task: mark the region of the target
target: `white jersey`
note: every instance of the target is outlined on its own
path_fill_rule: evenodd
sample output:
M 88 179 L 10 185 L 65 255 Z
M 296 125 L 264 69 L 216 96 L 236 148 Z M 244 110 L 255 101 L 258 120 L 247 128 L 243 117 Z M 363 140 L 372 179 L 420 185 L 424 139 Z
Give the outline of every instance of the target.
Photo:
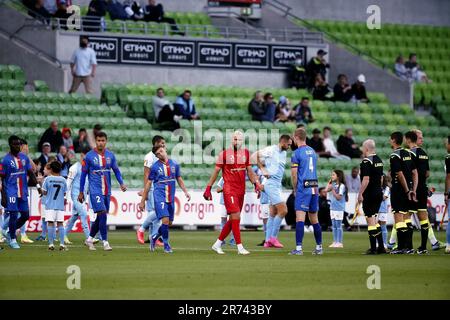
M 145 156 L 144 161 L 144 167 L 151 169 L 152 165 L 158 161 L 158 159 L 153 152 L 150 152 Z M 154 211 L 154 202 L 153 193 L 154 185 L 152 184 L 147 196 L 147 211 Z

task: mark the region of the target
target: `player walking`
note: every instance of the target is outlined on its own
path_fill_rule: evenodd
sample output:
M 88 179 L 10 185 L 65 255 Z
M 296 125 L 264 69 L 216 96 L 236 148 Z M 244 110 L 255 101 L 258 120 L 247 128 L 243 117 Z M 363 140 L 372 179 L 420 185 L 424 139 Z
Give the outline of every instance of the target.
M 78 198 L 79 203 L 84 203 L 84 195 L 86 176 L 88 177 L 89 185 L 89 191 L 90 201 L 92 209 L 97 216 L 91 228 L 89 238 L 84 242 L 90 250 L 96 250 L 93 242 L 96 234 L 100 231 L 105 251 L 111 251 L 112 249 L 108 241 L 107 234 L 107 215 L 109 211 L 111 191 L 111 170 L 113 170 L 122 191 L 125 192 L 127 188 L 124 183 L 114 154 L 106 148 L 107 140 L 107 136 L 105 132 L 100 132 L 95 136 L 96 148 L 87 153 L 82 163 L 82 171 L 80 179 L 80 190 Z
M 268 197 L 271 208 L 270 214 L 266 228 L 266 241 L 263 247 L 268 247 L 283 248 L 283 245 L 279 242 L 278 237 L 280 226 L 287 213 L 287 207 L 285 202 L 283 202 L 281 198 L 282 184 L 286 162 L 286 152 L 290 147 L 292 143 L 292 138 L 288 135 L 282 135 L 279 139 L 278 145 L 270 146 L 256 152 L 256 156 L 257 164 L 263 175 L 267 179 L 263 185 L 263 193 Z
M 89 236 L 89 229 L 87 219 L 87 211 L 83 203 L 76 200 L 80 192 L 80 182 L 82 170 L 82 163 L 85 157 L 89 150 L 83 149 L 80 154 L 80 161 L 75 163 L 70 167 L 67 182 L 67 188 L 70 193 L 72 201 L 73 208 L 71 217 L 68 222 L 65 231 L 66 236 L 64 240 L 64 244 L 71 244 L 67 236 L 71 231 L 74 225 L 79 217 L 86 240 Z M 88 188 L 83 189 L 84 199 L 87 199 L 87 195 L 86 192 Z
M 157 239 L 162 236 L 164 244 L 164 252 L 169 254 L 173 252 L 169 243 L 169 225 L 171 225 L 174 219 L 175 199 L 175 192 L 176 188 L 175 183 L 176 180 L 183 191 L 188 201 L 190 201 L 190 196 L 186 188 L 183 180 L 180 174 L 180 166 L 174 161 L 168 158 L 167 151 L 163 146 L 153 147 L 152 151 L 159 160 L 152 165 L 148 179 L 144 189 L 139 207 L 140 211 L 144 211 L 148 193 L 154 183 L 153 195 L 155 212 L 157 217 L 162 223 L 157 233 L 150 239 L 150 250 L 154 252 Z
M 289 253 L 292 255 L 303 255 L 303 250 L 302 245 L 304 234 L 304 224 L 307 211 L 309 219 L 313 227 L 316 244 L 316 248 L 312 251 L 313 255 L 319 255 L 323 254 L 322 243 L 322 233 L 318 218 L 318 190 L 317 167 L 317 155 L 313 149 L 306 145 L 306 131 L 302 128 L 297 128 L 294 134 L 294 142 L 298 147 L 295 151 L 291 159 L 292 166 L 291 170 L 293 189 L 296 190 L 295 202 L 296 218 L 296 248 Z
M 5 155 L 0 166 L 0 175 L 1 181 L 0 186 L 2 194 L 2 205 L 5 210 L 5 220 L 7 214 L 9 217 L 9 233 L 4 227 L 3 233 L 11 248 L 16 249 L 20 248 L 16 239 L 16 230 L 21 228 L 25 224 L 29 217 L 28 192 L 28 187 L 27 174 L 30 180 L 30 184 L 36 185 L 40 189 L 38 184 L 29 159 L 26 155 L 20 152 L 21 139 L 15 135 L 9 137 L 8 141 L 10 152 Z
M 219 254 L 225 254 L 221 247 L 222 243 L 232 230 L 239 254 L 246 255 L 250 253 L 243 246 L 241 241 L 240 226 L 240 214 L 243 206 L 245 193 L 245 172 L 247 172 L 249 179 L 255 186 L 255 191 L 259 194 L 261 187 L 257 177 L 253 171 L 250 162 L 250 155 L 248 150 L 242 147 L 244 136 L 243 132 L 235 131 L 232 136 L 232 146 L 220 153 L 214 170 L 210 178 L 203 196 L 205 200 L 212 200 L 211 188 L 217 178 L 220 171 L 222 170 L 222 176 L 224 180 L 224 187 L 223 192 L 225 207 L 230 218 L 224 226 L 218 238 L 211 248 Z
M 369 139 L 364 142 L 362 147 L 364 157 L 360 165 L 360 169 L 361 187 L 358 196 L 358 203 L 362 203 L 362 207 L 367 220 L 370 247 L 365 254 L 381 254 L 386 253 L 384 246 L 383 238 L 380 224 L 376 221 L 376 216 L 383 201 L 383 191 L 382 187 L 383 171 L 383 161 L 376 155 L 375 140 Z M 378 250 L 377 247 L 377 241 L 378 243 Z
M 401 147 L 403 140 L 403 134 L 400 132 L 393 132 L 390 137 L 390 142 L 393 152 L 390 156 L 390 171 L 392 180 L 391 201 L 391 205 L 394 216 L 395 224 L 398 240 L 398 246 L 396 250 L 391 251 L 391 254 L 413 254 L 412 243 L 412 228 L 409 229 L 404 217 L 408 213 L 410 201 L 416 201 L 416 194 L 418 178 L 416 168 L 410 152 Z
M 220 213 L 221 217 L 221 230 L 223 229 L 227 221 L 227 212 L 224 203 L 223 191 L 224 181 L 222 177 L 221 177 L 217 183 L 217 187 L 216 192 L 221 194 L 220 195 L 220 204 L 221 209 Z M 231 238 L 228 244 L 232 246 L 236 244 L 235 243 L 233 235 L 231 235 Z M 224 240 L 223 245 L 226 244 L 226 240 L 225 242 Z

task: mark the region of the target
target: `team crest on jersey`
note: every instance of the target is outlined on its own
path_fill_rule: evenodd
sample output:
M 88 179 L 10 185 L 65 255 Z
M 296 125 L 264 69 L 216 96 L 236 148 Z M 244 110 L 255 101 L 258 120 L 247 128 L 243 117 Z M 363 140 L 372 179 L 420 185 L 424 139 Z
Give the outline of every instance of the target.
M 25 159 L 23 159 L 21 160 L 22 166 L 25 166 L 26 162 Z
M 13 168 L 15 168 L 15 163 L 12 159 L 10 162 L 10 166 Z
M 175 174 L 175 167 L 171 167 L 171 173 L 174 174 Z
M 231 155 L 230 158 L 230 162 L 234 163 L 234 155 Z
M 98 165 L 98 158 L 96 157 L 95 156 L 93 160 L 94 164 Z
M 109 166 L 111 163 L 111 158 L 107 157 L 106 160 L 106 162 Z

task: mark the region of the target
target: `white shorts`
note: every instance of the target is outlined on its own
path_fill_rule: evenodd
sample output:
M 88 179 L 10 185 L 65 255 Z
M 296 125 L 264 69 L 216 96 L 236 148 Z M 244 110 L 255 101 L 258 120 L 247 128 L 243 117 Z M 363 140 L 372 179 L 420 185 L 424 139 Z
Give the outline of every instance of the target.
M 270 210 L 270 205 L 268 204 L 262 204 L 260 205 L 261 211 L 261 219 L 267 219 L 269 218 Z
M 45 216 L 46 222 L 64 222 L 64 217 L 65 211 L 59 210 L 46 210 L 45 212 Z
M 338 211 L 330 210 L 330 215 L 331 219 L 339 220 L 343 220 L 344 215 L 344 211 Z
M 378 213 L 378 221 L 388 222 L 387 221 L 387 213 Z
M 221 218 L 227 218 L 228 216 L 225 205 L 224 204 L 220 204 L 220 210 L 219 208 Z

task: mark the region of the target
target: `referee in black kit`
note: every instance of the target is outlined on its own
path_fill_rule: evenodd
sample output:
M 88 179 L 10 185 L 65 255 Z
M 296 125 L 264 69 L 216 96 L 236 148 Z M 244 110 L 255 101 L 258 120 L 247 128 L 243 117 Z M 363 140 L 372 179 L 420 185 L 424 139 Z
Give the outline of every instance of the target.
M 382 183 L 383 171 L 383 162 L 376 154 L 374 140 L 370 139 L 364 141 L 362 146 L 364 157 L 360 165 L 361 187 L 358 196 L 358 203 L 362 202 L 363 210 L 367 220 L 370 245 L 370 247 L 365 254 L 381 254 L 386 253 L 384 246 L 380 225 L 377 222 L 376 217 L 383 199 Z M 378 250 L 376 246 L 378 240 Z
M 410 206 L 410 201 L 416 202 L 416 193 L 418 181 L 418 177 L 417 170 L 412 157 L 411 153 L 407 150 L 401 147 L 403 140 L 403 134 L 400 132 L 393 132 L 390 137 L 390 142 L 393 152 L 390 156 L 390 172 L 392 180 L 391 199 L 391 205 L 394 216 L 395 226 L 397 232 L 398 246 L 396 250 L 391 251 L 391 254 L 413 254 L 412 243 L 413 229 L 407 226 L 405 215 L 408 213 Z

